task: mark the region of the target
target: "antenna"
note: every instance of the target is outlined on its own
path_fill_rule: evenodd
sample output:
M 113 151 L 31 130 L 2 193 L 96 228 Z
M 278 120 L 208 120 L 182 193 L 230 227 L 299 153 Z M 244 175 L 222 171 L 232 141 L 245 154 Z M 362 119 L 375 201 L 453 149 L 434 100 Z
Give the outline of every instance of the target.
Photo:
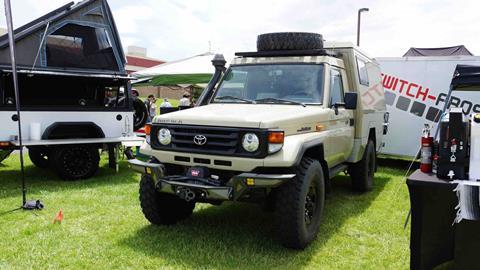
M 26 201 L 26 187 L 24 166 L 23 151 L 22 129 L 21 127 L 20 104 L 19 90 L 15 56 L 15 46 L 13 25 L 12 18 L 11 9 L 11 5 L 10 0 L 4 0 L 5 9 L 5 13 L 7 24 L 8 36 L 10 52 L 14 88 L 15 96 L 16 107 L 18 127 L 18 140 L 19 144 L 21 169 L 22 191 L 22 206 L 19 208 L 28 210 L 37 209 L 43 209 L 43 204 L 39 200 L 35 201 Z

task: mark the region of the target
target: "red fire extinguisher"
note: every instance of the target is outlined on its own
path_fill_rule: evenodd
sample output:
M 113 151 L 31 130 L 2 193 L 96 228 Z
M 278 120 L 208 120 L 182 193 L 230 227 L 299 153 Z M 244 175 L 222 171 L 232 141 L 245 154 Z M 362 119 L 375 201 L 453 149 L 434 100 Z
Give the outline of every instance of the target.
M 432 166 L 433 148 L 434 144 L 433 137 L 430 136 L 430 129 L 428 124 L 425 124 L 425 128 L 423 130 L 423 134 L 421 140 L 421 159 L 420 170 L 425 173 L 431 173 L 432 171 Z

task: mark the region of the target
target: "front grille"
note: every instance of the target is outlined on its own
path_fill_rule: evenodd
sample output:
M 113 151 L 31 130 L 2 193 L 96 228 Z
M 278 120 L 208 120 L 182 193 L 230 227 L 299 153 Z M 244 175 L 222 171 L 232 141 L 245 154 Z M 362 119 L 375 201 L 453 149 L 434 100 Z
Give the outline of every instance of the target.
M 230 155 L 235 153 L 239 138 L 240 135 L 238 130 L 228 129 L 208 129 L 197 127 L 192 128 L 176 127 L 171 127 L 170 129 L 172 136 L 172 146 L 175 148 L 180 148 L 204 151 L 221 151 L 222 153 Z M 207 142 L 203 145 L 195 144 L 194 139 L 196 135 L 205 136 Z
M 181 125 L 154 125 L 152 128 L 152 146 L 154 149 L 193 153 L 235 156 L 255 157 L 256 158 L 265 157 L 267 152 L 267 130 L 259 129 L 237 128 L 203 126 Z M 251 153 L 247 152 L 242 148 L 241 143 L 244 133 L 253 132 L 259 137 L 260 143 L 259 151 Z M 170 145 L 164 146 L 158 143 L 157 135 L 160 128 L 168 128 L 172 136 L 172 141 Z M 206 137 L 206 142 L 202 145 L 195 143 L 195 135 Z

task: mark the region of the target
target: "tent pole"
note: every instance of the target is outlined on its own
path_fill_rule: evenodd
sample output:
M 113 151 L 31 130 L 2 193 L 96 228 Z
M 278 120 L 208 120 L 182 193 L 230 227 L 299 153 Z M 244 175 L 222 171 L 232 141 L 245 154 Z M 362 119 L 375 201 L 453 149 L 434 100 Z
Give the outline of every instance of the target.
M 21 174 L 22 186 L 22 207 L 26 205 L 26 192 L 25 175 L 24 168 L 23 149 L 22 132 L 21 125 L 20 106 L 20 102 L 18 82 L 16 65 L 15 54 L 15 46 L 13 26 L 12 20 L 11 7 L 10 0 L 4 0 L 5 12 L 7 25 L 9 44 L 11 61 L 13 78 L 16 105 L 18 128 L 18 139 L 20 151 Z

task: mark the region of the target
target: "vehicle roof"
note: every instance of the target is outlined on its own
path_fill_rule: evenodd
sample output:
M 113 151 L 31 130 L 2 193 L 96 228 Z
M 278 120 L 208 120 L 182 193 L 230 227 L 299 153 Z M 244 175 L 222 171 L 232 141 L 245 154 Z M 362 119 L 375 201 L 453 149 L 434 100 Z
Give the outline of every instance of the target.
M 324 48 L 327 49 L 334 50 L 335 52 L 335 49 L 352 49 L 366 57 L 370 59 L 372 59 L 373 58 L 359 47 L 355 45 L 355 44 L 351 42 L 335 41 L 327 41 L 325 42 L 324 43 Z
M 231 63 L 232 66 L 239 65 L 264 64 L 280 64 L 297 63 L 316 64 L 320 64 L 325 63 L 343 68 L 344 68 L 344 64 L 342 60 L 336 57 L 321 55 L 323 56 L 296 56 L 262 57 L 235 57 Z

